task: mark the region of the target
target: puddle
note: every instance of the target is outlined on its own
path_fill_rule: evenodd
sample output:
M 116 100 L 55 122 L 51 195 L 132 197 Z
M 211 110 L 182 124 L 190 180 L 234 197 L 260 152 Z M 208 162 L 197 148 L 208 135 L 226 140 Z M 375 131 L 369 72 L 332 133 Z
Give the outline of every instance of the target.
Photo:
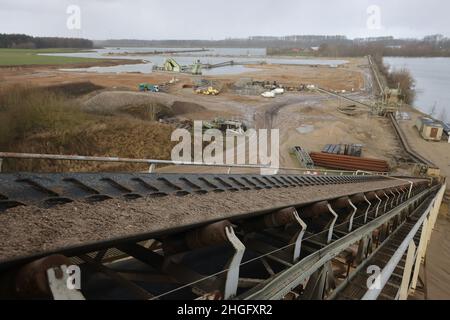
M 307 134 L 313 132 L 315 128 L 313 125 L 303 125 L 299 127 L 298 126 L 297 131 L 301 134 Z

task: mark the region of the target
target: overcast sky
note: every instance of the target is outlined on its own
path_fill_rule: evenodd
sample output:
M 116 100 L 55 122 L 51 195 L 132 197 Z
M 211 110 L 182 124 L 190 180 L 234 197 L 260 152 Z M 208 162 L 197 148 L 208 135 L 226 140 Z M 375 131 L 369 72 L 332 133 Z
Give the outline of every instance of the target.
M 92 39 L 118 39 L 122 38 L 143 39 L 221 39 L 229 37 L 245 37 L 255 35 L 272 35 L 277 36 L 297 34 L 337 34 L 346 35 L 351 38 L 390 35 L 397 37 L 421 37 L 425 35 L 439 33 L 450 36 L 450 2 L 443 0 L 311 0 L 194 0 L 190 1 L 174 0 L 0 0 L 0 33 L 23 33 L 38 36 L 53 36 L 84 37 Z M 81 11 L 81 29 L 71 29 L 67 28 L 67 21 L 70 15 L 66 13 L 68 5 L 78 5 Z M 377 11 L 367 12 L 368 8 L 374 5 L 379 7 L 379 20 Z

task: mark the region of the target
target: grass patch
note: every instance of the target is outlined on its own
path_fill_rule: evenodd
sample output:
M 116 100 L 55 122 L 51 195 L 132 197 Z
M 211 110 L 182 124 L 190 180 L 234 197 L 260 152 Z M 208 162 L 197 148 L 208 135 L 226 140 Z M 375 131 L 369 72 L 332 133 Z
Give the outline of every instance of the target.
M 49 56 L 43 56 L 38 54 L 53 53 L 71 53 L 80 52 L 80 50 L 72 49 L 0 49 L 0 66 L 9 66 L 32 65 L 49 65 L 72 64 L 91 62 L 95 62 L 102 61 L 102 59 L 87 58 L 71 57 Z
M 169 140 L 174 127 L 154 121 L 144 120 L 122 114 L 102 115 L 86 112 L 81 106 L 77 95 L 63 87 L 52 87 L 48 88 L 19 86 L 5 88 L 0 88 L 0 151 L 26 153 L 67 154 L 72 154 L 96 156 L 114 156 L 136 158 L 146 158 L 169 159 L 172 148 L 174 144 Z M 8 172 L 14 172 L 27 171 L 31 172 L 106 171 L 143 171 L 149 169 L 146 165 L 115 163 L 38 160 L 26 160 L 6 159 L 3 164 L 3 171 Z M 76 91 L 95 88 L 87 83 L 81 83 Z
M 81 111 L 73 100 L 68 99 L 65 95 L 40 88 L 20 87 L 13 87 L 9 88 L 1 88 L 0 93 L 0 149 L 7 150 L 17 142 L 22 140 L 32 134 L 46 130 L 57 132 L 62 132 L 69 128 L 83 123 L 86 119 L 87 115 Z

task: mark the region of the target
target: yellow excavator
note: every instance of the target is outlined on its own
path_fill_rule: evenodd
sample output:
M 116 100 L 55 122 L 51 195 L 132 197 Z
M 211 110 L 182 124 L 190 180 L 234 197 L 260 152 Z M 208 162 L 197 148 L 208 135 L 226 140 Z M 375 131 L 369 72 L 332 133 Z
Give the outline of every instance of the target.
M 219 90 L 215 88 L 210 86 L 211 87 L 205 88 L 199 88 L 194 91 L 198 94 L 211 95 L 215 96 L 219 94 L 220 92 Z

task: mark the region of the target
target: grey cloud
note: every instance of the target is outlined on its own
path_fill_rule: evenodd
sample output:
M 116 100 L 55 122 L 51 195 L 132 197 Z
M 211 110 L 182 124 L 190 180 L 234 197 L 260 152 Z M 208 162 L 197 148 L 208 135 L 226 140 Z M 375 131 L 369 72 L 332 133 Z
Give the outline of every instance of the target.
M 123 38 L 148 39 L 220 39 L 228 37 L 246 37 L 252 35 L 329 34 L 344 34 L 350 37 L 385 35 L 393 35 L 399 37 L 421 37 L 427 34 L 436 33 L 450 34 L 450 19 L 446 19 L 450 6 L 447 1 L 431 0 L 426 1 L 420 0 L 318 0 L 314 1 L 292 0 L 260 0 L 256 1 L 244 0 L 198 0 L 192 1 L 174 0 L 170 1 L 156 0 L 31 0 L 0 0 L 0 31 L 9 33 L 18 32 L 35 35 L 60 36 L 80 36 L 96 39 Z M 82 11 L 82 29 L 78 31 L 68 30 L 66 26 L 66 7 L 71 4 L 79 5 Z M 366 28 L 367 15 L 366 11 L 369 5 L 379 5 L 381 13 L 382 30 L 370 30 Z

